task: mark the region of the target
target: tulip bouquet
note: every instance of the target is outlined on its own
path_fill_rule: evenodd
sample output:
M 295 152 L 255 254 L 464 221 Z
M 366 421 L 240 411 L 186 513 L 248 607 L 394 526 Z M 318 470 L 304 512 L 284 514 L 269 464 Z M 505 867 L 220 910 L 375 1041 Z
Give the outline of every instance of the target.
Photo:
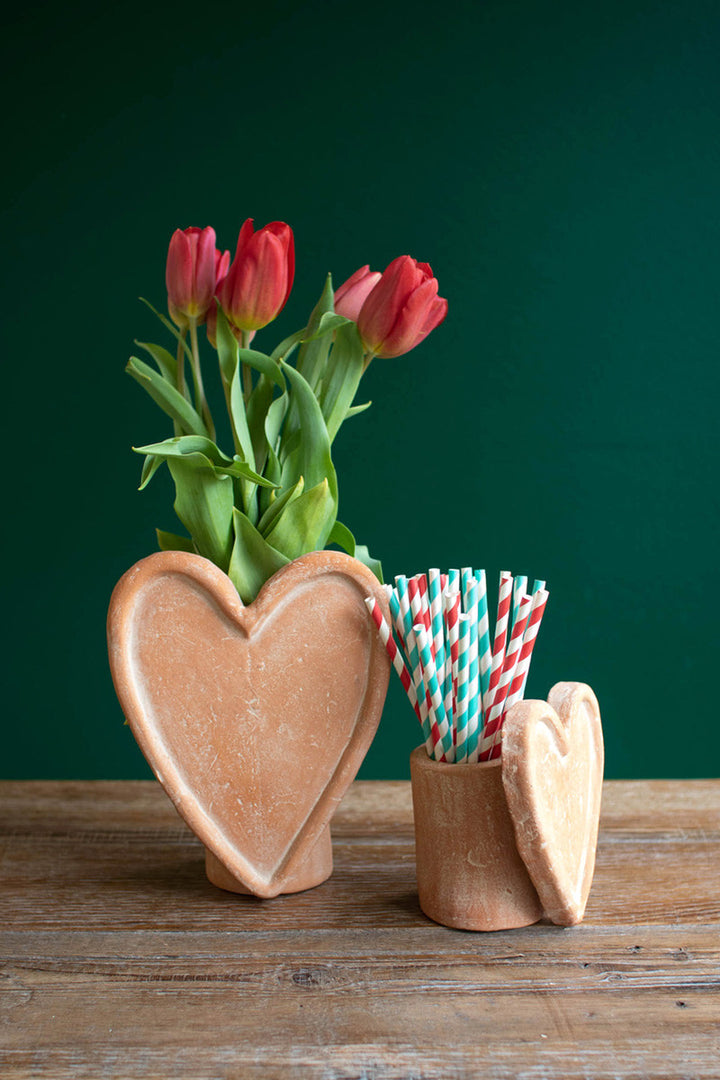
M 217 249 L 213 228 L 176 230 L 170 241 L 166 271 L 169 319 L 148 304 L 177 342 L 174 354 L 159 345 L 137 342 L 157 366 L 132 356 L 126 369 L 173 422 L 174 436 L 134 449 L 145 457 L 140 486 L 143 490 L 160 466 L 166 462 L 177 491 L 173 509 L 190 536 L 156 530 L 160 549 L 193 551 L 211 560 L 228 574 L 245 604 L 253 600 L 263 583 L 284 564 L 304 554 L 334 544 L 363 561 L 382 579 L 380 565 L 338 519 L 338 481 L 330 452 L 342 422 L 368 408 L 371 402 L 353 404 L 361 379 L 372 359 L 398 357 L 416 346 L 446 317 L 447 305 L 429 266 L 404 255 L 394 260 L 382 274 L 363 266 L 334 292 L 330 275 L 306 325 L 267 353 L 251 347 L 255 334 L 273 321 L 285 305 L 294 282 L 294 237 L 289 225 L 276 221 L 255 232 L 250 218 L 240 230 L 234 259 Z M 205 325 L 203 349 L 214 353 L 226 404 L 231 453 L 221 451 L 207 396 L 198 329 Z

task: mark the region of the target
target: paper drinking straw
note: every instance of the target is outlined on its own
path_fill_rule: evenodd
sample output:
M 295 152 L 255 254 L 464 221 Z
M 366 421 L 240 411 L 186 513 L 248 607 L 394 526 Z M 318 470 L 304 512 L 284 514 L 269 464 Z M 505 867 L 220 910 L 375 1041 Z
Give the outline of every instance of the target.
M 513 590 L 512 617 L 511 625 L 514 625 L 517 618 L 521 596 L 527 592 L 527 582 L 528 580 L 526 575 L 519 575 L 514 578 Z
M 488 693 L 483 703 L 486 716 L 491 704 L 504 662 L 512 591 L 513 577 L 508 571 L 502 571 L 500 576 L 497 613 L 493 646 Z
M 543 580 L 535 580 L 533 586 L 532 595 L 535 595 L 538 591 L 546 589 L 546 582 Z
M 480 752 L 480 760 L 487 760 L 494 744 L 495 737 L 501 725 L 508 691 L 514 675 L 521 650 L 531 608 L 532 600 L 524 594 L 520 600 L 518 617 L 513 629 L 500 674 L 486 718 Z
M 450 569 L 448 572 L 447 589 L 452 592 L 459 591 L 460 581 L 460 573 L 458 569 Z
M 412 660 L 412 677 L 418 699 L 422 728 L 425 741 L 426 754 L 431 758 L 435 758 L 435 747 L 439 740 L 438 730 L 433 730 L 433 726 L 430 713 L 431 709 L 431 704 L 429 692 L 424 680 L 416 636 L 412 628 L 408 634 L 408 646 Z
M 430 636 L 423 623 L 416 623 L 413 627 L 413 631 L 416 637 L 424 681 L 430 697 L 430 718 L 432 734 L 435 741 L 435 760 L 444 760 L 451 763 L 454 759 L 454 750 L 451 731 L 449 727 L 430 647 Z
M 427 630 L 431 631 L 431 622 L 428 602 L 427 597 L 427 586 L 424 591 L 419 580 L 423 575 L 416 575 L 408 580 L 408 592 L 413 619 L 413 623 L 421 621 Z M 431 650 L 433 645 L 432 635 L 430 638 Z
M 484 707 L 484 700 L 489 688 L 489 682 L 492 654 L 490 642 L 486 576 L 484 569 L 475 572 L 478 589 L 478 634 L 479 666 L 481 687 L 480 700 L 481 707 Z
M 440 569 L 432 568 L 428 570 L 428 599 L 434 655 L 438 672 L 443 672 L 444 680 L 445 662 L 444 624 L 441 579 Z
M 412 628 L 412 616 L 408 592 L 408 580 L 401 574 L 396 579 L 396 601 L 391 602 L 391 611 L 394 615 L 396 603 L 397 605 L 396 629 L 400 637 L 404 640 L 413 682 L 420 707 L 420 716 L 426 743 L 426 749 L 429 756 L 434 756 L 435 741 L 432 734 L 429 712 L 430 710 L 429 695 L 423 679 L 422 668 L 416 641 Z
M 540 589 L 533 596 L 530 614 L 517 667 L 509 691 L 506 702 L 506 711 L 523 697 L 533 650 L 546 605 L 549 594 L 546 589 Z
M 422 724 L 417 694 L 410 673 L 402 657 L 386 620 L 375 597 L 367 597 L 365 601 L 381 640 L 391 661 L 392 665 L 399 677 L 402 685 L 416 713 L 418 719 Z
M 445 709 L 449 723 L 453 723 L 453 696 L 454 682 L 453 673 L 456 669 L 458 654 L 459 628 L 459 618 L 461 610 L 460 592 L 451 593 L 449 588 L 443 594 L 443 605 L 447 644 L 443 691 Z
M 453 712 L 454 724 L 455 760 L 459 763 L 465 763 L 468 758 L 468 742 L 469 668 L 470 616 L 464 613 L 459 615 L 459 630 L 458 653 Z
M 468 708 L 467 751 L 468 761 L 477 760 L 478 729 L 481 723 L 481 703 L 479 669 L 478 640 L 478 613 L 477 582 L 473 575 L 468 582 L 467 591 L 464 596 L 465 608 L 469 621 L 468 664 Z

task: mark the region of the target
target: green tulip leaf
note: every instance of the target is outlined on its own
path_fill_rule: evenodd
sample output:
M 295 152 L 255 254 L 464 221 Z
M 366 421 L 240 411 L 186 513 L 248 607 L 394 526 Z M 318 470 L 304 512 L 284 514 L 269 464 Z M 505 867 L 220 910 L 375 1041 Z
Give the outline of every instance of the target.
M 301 437 L 298 447 L 283 460 L 282 488 L 291 486 L 303 475 L 307 491 L 327 478 L 330 492 L 336 511 L 338 499 L 337 479 L 331 456 L 330 441 L 320 406 L 311 388 L 301 374 L 283 361 L 280 362 L 290 383 L 297 412 Z
M 177 360 L 169 351 L 162 347 L 151 343 L 147 343 L 136 340 L 135 344 L 149 353 L 156 363 L 161 374 L 173 387 L 177 387 Z
M 375 575 L 380 583 L 383 584 L 383 575 L 381 562 L 370 555 L 367 546 L 363 545 L 356 545 L 355 553 L 354 557 L 370 569 Z
M 345 415 L 346 420 L 367 410 L 372 405 L 372 401 L 369 401 L 362 404 L 350 407 L 347 411 Z
M 218 476 L 213 469 L 195 467 L 181 457 L 170 457 L 166 460 L 176 487 L 175 512 L 190 534 L 197 552 L 210 560 L 227 572 L 233 547 L 233 486 L 230 477 Z
M 273 351 L 271 355 L 271 359 L 277 362 L 287 359 L 294 351 L 302 340 L 306 332 L 306 327 L 290 335 L 282 341 Z
M 338 520 L 336 520 L 327 541 L 328 543 L 335 543 L 351 556 L 355 555 L 356 542 L 352 532 L 343 524 Z
M 131 357 L 125 369 L 147 392 L 166 414 L 179 423 L 188 434 L 208 436 L 208 432 L 202 419 L 189 402 L 155 370 L 136 357 Z
M 328 479 L 324 479 L 321 483 L 289 502 L 284 509 L 267 535 L 268 543 L 292 560 L 311 551 L 324 549 L 336 516 L 336 504 L 329 488 Z
M 225 314 L 218 305 L 217 312 L 216 336 L 218 359 L 222 377 L 226 387 L 231 384 L 238 365 L 238 343 L 231 330 Z
M 315 391 L 318 387 L 330 347 L 330 337 L 324 334 L 317 335 L 322 320 L 329 316 L 334 316 L 334 297 L 331 274 L 328 274 L 322 293 L 311 315 L 304 333 L 303 343 L 299 350 L 296 368 Z
M 241 367 L 239 363 L 233 375 L 230 394 L 230 402 L 231 418 L 238 445 L 246 461 L 255 469 L 255 463 L 252 441 L 248 425 L 247 414 L 243 393 Z
M 353 535 L 349 528 L 337 520 L 332 527 L 327 543 L 334 543 L 340 547 L 348 554 L 356 558 L 371 570 L 382 585 L 383 579 L 381 562 L 371 556 L 366 545 L 357 545 Z
M 323 314 L 316 329 L 303 338 L 303 343 L 310 343 L 320 339 L 332 333 L 349 324 L 355 325 L 352 321 L 341 315 L 329 311 Z
M 138 490 L 142 491 L 146 488 L 152 478 L 158 469 L 162 464 L 164 459 L 160 456 L 149 454 L 145 459 L 143 466 L 140 485 Z
M 320 399 L 321 408 L 326 422 L 329 438 L 332 443 L 350 408 L 363 374 L 364 355 L 362 343 L 355 323 L 346 320 L 344 325 L 337 330 L 336 337 L 325 371 Z
M 267 415 L 273 400 L 274 384 L 268 377 L 261 375 L 248 401 L 246 411 L 248 427 L 253 448 L 253 454 L 257 471 L 262 472 L 266 463 L 268 450 L 268 441 L 265 430 Z
M 260 352 L 250 349 L 240 349 L 238 354 L 239 360 L 264 375 L 269 379 L 283 391 L 286 389 L 286 383 L 280 367 L 276 360 Z
M 262 536 L 246 516 L 235 508 L 232 517 L 235 537 L 228 571 L 228 575 L 235 586 L 243 602 L 247 605 L 254 600 L 263 584 L 279 569 L 288 563 L 289 559 L 270 545 Z
M 196 553 L 191 539 L 180 535 L 156 529 L 156 534 L 159 547 L 161 551 L 183 551 L 191 553 Z
M 266 486 L 276 486 L 252 469 L 238 456 L 232 459 L 223 454 L 213 442 L 204 436 L 182 436 L 168 439 L 162 442 L 138 448 L 133 448 L 135 452 L 148 454 L 162 459 L 182 458 L 196 467 L 212 468 L 216 473 L 248 480 L 255 484 Z
M 156 316 L 182 346 L 187 357 L 191 361 L 192 355 L 189 347 L 185 339 L 185 334 L 180 332 L 170 320 L 159 312 L 156 309 L 149 301 L 140 296 L 140 301 L 147 306 L 152 313 Z
M 258 531 L 266 537 L 277 518 L 282 512 L 288 503 L 302 494 L 304 489 L 304 478 L 300 477 L 297 483 L 278 496 L 274 490 L 269 493 L 268 506 L 257 525 Z

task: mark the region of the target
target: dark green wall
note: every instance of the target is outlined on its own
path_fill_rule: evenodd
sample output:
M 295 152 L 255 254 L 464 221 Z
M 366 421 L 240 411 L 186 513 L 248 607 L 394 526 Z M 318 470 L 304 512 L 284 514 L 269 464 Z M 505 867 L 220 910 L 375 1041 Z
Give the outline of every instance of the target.
M 711 695 L 717 640 L 713 584 L 718 521 L 717 464 L 720 263 L 720 9 L 715 2 L 534 3 L 529 0 L 431 5 L 281 3 L 35 8 L 3 26 L 4 124 L 3 272 L 5 735 L 0 774 L 9 777 L 135 777 L 149 775 L 115 702 L 105 656 L 104 617 L 113 582 L 136 560 L 154 549 L 154 526 L 174 527 L 169 482 L 137 494 L 139 461 L 128 448 L 166 435 L 159 413 L 122 371 L 134 338 L 158 339 L 154 321 L 135 299 L 140 293 L 163 306 L 165 245 L 173 228 L 213 223 L 224 246 L 232 246 L 243 218 L 287 220 L 296 231 L 297 284 L 278 325 L 257 338 L 270 344 L 302 324 L 329 268 L 338 283 L 363 262 L 380 269 L 401 252 L 430 262 L 451 305 L 447 322 L 421 347 L 403 358 L 373 363 L 361 392 L 374 407 L 344 428 L 336 445 L 343 520 L 383 558 L 387 574 L 468 564 L 546 577 L 551 593 L 528 690 L 539 697 L 559 678 L 589 681 L 601 700 L 610 777 L 685 777 L 719 775 L 720 737 Z M 361 776 L 407 777 L 407 753 L 418 740 L 414 716 L 393 683 L 381 728 Z

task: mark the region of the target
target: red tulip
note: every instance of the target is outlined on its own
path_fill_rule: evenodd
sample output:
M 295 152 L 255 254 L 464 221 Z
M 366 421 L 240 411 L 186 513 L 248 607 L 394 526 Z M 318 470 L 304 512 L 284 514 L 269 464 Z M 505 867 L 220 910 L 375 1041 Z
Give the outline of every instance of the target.
M 217 280 L 216 271 L 218 260 L 215 231 L 212 227 L 201 228 L 191 227 L 184 230 L 177 229 L 170 239 L 166 267 L 166 282 L 168 294 L 168 307 L 172 318 L 182 329 L 192 320 L 203 321 L 213 300 Z
M 378 272 L 371 272 L 368 264 L 358 270 L 337 289 L 334 294 L 334 309 L 336 313 L 356 322 L 363 304 L 374 287 L 380 280 L 382 275 Z
M 227 274 L 217 290 L 217 296 L 229 321 L 243 332 L 259 330 L 273 320 L 283 308 L 291 290 L 294 278 L 294 242 L 292 230 L 283 222 L 273 222 L 254 233 L 252 219 L 246 219 L 240 231 L 235 256 Z
M 363 304 L 357 320 L 359 333 L 368 352 L 382 358 L 391 358 L 404 354 L 416 346 L 445 319 L 448 306 L 447 301 L 437 295 L 438 284 L 428 263 L 419 263 L 409 256 L 400 256 L 391 262 Z

